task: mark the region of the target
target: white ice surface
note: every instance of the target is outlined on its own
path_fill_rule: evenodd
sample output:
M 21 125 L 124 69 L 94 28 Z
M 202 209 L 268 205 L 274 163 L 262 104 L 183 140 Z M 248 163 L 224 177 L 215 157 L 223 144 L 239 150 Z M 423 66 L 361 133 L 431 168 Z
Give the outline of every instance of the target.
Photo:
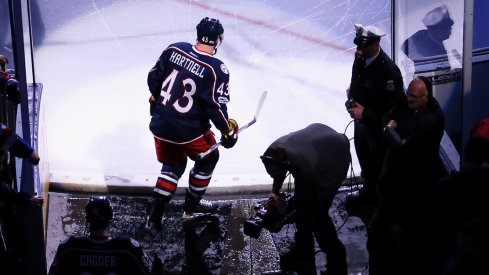
M 327 124 L 342 133 L 351 120 L 343 105 L 346 99 L 345 89 L 349 86 L 354 50 L 353 45 L 354 23 L 375 24 L 390 34 L 390 0 L 364 1 L 282 1 L 278 0 L 246 1 L 158 1 L 154 0 L 124 1 L 74 1 L 46 0 L 41 6 L 46 26 L 46 36 L 41 47 L 36 51 L 36 68 L 38 81 L 44 84 L 42 116 L 44 162 L 49 168 L 51 181 L 105 184 L 109 177 L 144 185 L 153 185 L 162 166 L 156 161 L 152 136 L 148 129 L 149 118 L 148 91 L 146 83 L 147 73 L 167 45 L 179 41 L 195 42 L 195 25 L 205 16 L 219 18 L 225 27 L 224 42 L 215 56 L 226 63 L 230 71 L 231 101 L 228 106 L 230 116 L 243 125 L 252 119 L 261 92 L 267 89 L 268 95 L 257 123 L 242 133 L 236 146 L 230 150 L 220 149 L 221 157 L 214 174 L 211 186 L 266 184 L 271 182 L 259 158 L 270 143 L 278 137 L 316 122 Z M 354 172 L 360 173 L 352 140 L 351 145 Z M 389 53 L 389 36 L 381 42 Z M 188 168 L 179 185 L 187 185 Z M 353 137 L 353 127 L 349 127 L 346 136 Z M 187 168 L 194 164 L 189 161 Z

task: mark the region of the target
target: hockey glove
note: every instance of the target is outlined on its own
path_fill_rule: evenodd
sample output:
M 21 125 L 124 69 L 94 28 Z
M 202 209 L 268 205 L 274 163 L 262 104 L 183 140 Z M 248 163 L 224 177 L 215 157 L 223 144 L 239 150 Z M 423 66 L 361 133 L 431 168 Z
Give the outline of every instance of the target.
M 233 147 L 236 143 L 238 139 L 238 135 L 239 127 L 237 122 L 233 119 L 229 119 L 229 129 L 228 133 L 224 134 L 222 134 L 221 139 L 221 144 L 224 148 L 228 149 Z

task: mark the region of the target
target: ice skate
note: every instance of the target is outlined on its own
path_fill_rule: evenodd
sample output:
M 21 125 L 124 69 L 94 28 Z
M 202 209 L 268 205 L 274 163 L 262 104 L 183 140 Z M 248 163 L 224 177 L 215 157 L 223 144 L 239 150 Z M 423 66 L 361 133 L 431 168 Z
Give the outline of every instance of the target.
M 184 212 L 182 218 L 184 221 L 193 219 L 204 216 L 208 216 L 217 213 L 217 206 L 213 205 L 210 201 L 203 199 L 195 198 L 187 189 L 185 200 L 184 208 Z
M 218 207 L 212 204 L 213 203 L 207 200 L 201 199 L 200 199 L 197 204 L 191 205 L 193 202 L 188 204 L 187 206 L 187 201 L 184 208 L 184 212 L 182 218 L 184 221 L 189 220 L 195 219 L 199 217 L 206 216 L 210 216 L 214 214 L 216 214 Z

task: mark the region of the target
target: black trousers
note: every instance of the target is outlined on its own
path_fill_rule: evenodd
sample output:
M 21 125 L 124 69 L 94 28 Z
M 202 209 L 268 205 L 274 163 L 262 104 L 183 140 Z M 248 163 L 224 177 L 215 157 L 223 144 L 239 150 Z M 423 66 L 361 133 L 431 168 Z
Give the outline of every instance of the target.
M 314 236 L 320 248 L 326 255 L 328 269 L 343 270 L 345 275 L 347 270 L 346 251 L 344 246 L 338 237 L 335 226 L 329 214 L 329 210 L 337 191 L 337 187 L 325 188 L 320 188 L 309 183 L 302 182 L 296 179 L 295 188 L 295 201 L 297 213 L 296 224 L 297 228 L 296 239 L 296 244 L 304 243 L 308 246 L 314 245 Z

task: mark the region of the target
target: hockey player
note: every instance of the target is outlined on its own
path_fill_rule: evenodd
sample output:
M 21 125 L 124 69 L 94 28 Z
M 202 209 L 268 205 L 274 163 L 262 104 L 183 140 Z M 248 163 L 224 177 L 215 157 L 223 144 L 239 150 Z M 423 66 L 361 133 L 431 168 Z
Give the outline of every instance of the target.
M 346 249 L 337 236 L 335 225 L 329 215 L 329 209 L 339 188 L 346 177 L 351 158 L 349 141 L 346 137 L 326 125 L 315 123 L 305 128 L 279 138 L 270 145 L 261 157 L 267 172 L 273 178 L 272 199 L 280 206 L 279 193 L 287 174 L 291 173 L 295 180 L 294 202 L 296 209 L 296 222 L 297 231 L 295 235 L 295 243 L 280 253 L 280 265 L 282 270 L 295 271 L 299 274 L 316 274 L 314 243 L 314 236 L 320 248 L 326 253 L 327 269 L 320 274 L 337 275 L 347 275 Z
M 226 148 L 232 148 L 237 141 L 238 125 L 235 120 L 229 119 L 226 104 L 230 101 L 229 80 L 229 71 L 223 62 L 213 56 L 222 42 L 224 30 L 219 20 L 204 17 L 196 27 L 197 31 L 197 40 L 194 45 L 184 42 L 175 43 L 168 46 L 163 52 L 153 68 L 149 72 L 147 81 L 151 93 L 150 102 L 150 112 L 152 116 L 150 124 L 150 129 L 154 136 L 157 159 L 163 165 L 154 190 L 154 201 L 149 212 L 147 222 L 147 228 L 154 234 L 162 229 L 161 221 L 165 206 L 169 203 L 177 188 L 178 181 L 186 169 L 187 157 L 196 162 L 189 174 L 189 187 L 186 191 L 183 219 L 187 219 L 217 210 L 216 206 L 202 198 L 206 191 L 219 158 L 219 153 L 217 149 L 202 159 L 197 159 L 198 155 L 206 151 L 216 143 L 210 122 L 221 132 L 221 143 Z
M 86 216 L 86 221 L 89 227 L 89 235 L 86 237 L 71 237 L 59 245 L 54 259 L 49 271 L 49 275 L 62 274 L 129 274 L 133 275 L 140 274 L 158 274 L 162 272 L 162 266 L 159 258 L 155 257 L 155 261 L 150 269 L 151 262 L 143 250 L 136 241 L 130 238 L 122 237 L 111 238 L 109 232 L 109 226 L 110 222 L 113 218 L 113 211 L 108 198 L 103 196 L 95 196 L 90 198 L 88 203 L 85 208 Z M 154 273 L 149 273 L 152 268 Z

